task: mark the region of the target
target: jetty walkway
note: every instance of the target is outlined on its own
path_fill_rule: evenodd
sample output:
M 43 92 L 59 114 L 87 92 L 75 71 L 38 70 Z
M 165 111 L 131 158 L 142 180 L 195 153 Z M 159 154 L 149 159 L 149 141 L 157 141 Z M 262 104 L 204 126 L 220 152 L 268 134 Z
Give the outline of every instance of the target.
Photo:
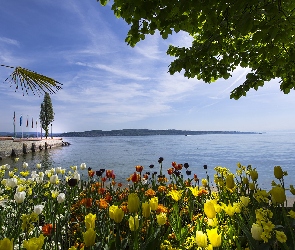
M 22 138 L 4 137 L 0 137 L 0 159 L 11 156 L 12 157 L 16 157 L 20 155 L 29 153 L 30 152 L 36 152 L 40 151 L 54 147 L 66 146 L 70 144 L 63 142 L 62 138 L 47 138 L 49 139 L 43 138 Z

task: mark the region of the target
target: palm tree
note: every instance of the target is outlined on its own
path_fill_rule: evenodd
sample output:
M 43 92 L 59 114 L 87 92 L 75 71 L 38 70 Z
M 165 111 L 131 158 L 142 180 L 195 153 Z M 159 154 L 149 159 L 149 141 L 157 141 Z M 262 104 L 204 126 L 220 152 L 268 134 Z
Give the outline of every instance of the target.
M 38 93 L 38 97 L 44 93 L 48 93 L 52 94 L 57 92 L 58 90 L 62 89 L 62 83 L 59 82 L 49 77 L 40 74 L 31 70 L 20 67 L 15 67 L 4 65 L 0 65 L 1 66 L 13 69 L 15 70 L 12 73 L 9 77 L 7 77 L 5 81 L 9 82 L 11 87 L 13 83 L 16 87 L 15 91 L 17 91 L 20 87 L 24 96 L 25 92 L 27 95 L 31 91 L 32 91 L 34 95 Z

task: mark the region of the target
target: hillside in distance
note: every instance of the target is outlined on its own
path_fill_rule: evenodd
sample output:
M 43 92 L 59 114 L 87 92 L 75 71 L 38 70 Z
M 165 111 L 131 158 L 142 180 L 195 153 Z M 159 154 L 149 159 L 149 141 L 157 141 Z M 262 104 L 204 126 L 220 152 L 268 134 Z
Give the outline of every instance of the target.
M 124 129 L 120 130 L 115 130 L 107 131 L 99 130 L 95 130 L 80 132 L 69 132 L 60 134 L 59 136 L 64 137 L 89 137 L 110 136 L 139 136 L 160 135 L 186 135 L 184 136 L 191 135 L 213 134 L 258 134 L 255 132 L 251 132 L 229 131 L 199 131 L 177 130 L 173 129 L 163 130 L 159 130 L 139 129 Z

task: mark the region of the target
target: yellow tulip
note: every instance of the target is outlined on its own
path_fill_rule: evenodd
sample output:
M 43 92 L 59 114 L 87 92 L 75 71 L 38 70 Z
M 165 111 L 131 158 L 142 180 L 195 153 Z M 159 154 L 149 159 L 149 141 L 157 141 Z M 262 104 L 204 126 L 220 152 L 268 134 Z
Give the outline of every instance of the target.
M 45 238 L 42 233 L 38 238 L 36 237 L 31 238 L 28 240 L 24 240 L 23 245 L 23 247 L 27 250 L 41 250 L 44 243 L 44 240 Z
M 252 236 L 255 240 L 262 240 L 261 235 L 263 232 L 263 228 L 259 225 L 255 223 L 253 223 L 251 228 L 251 232 Z
M 11 240 L 7 238 L 2 239 L 4 240 L 0 240 L 0 250 L 13 250 L 13 239 Z
M 273 203 L 276 204 L 281 204 L 285 202 L 286 200 L 286 198 L 285 189 L 279 186 L 277 186 L 273 187 L 270 191 L 270 192 L 272 200 Z
M 89 228 L 85 233 L 83 233 L 84 242 L 87 247 L 93 246 L 95 243 L 96 234 L 93 228 Z
M 157 222 L 159 225 L 164 225 L 166 222 L 167 218 L 165 213 L 161 213 L 157 215 L 156 214 Z
M 139 220 L 137 214 L 136 216 L 132 217 L 134 216 L 130 216 L 129 221 L 128 219 L 129 223 L 129 227 L 131 231 L 134 231 L 138 229 L 139 225 Z
M 290 185 L 290 191 L 294 196 L 295 194 L 295 189 L 293 185 Z
M 202 179 L 202 185 L 205 187 L 209 186 L 208 185 L 208 180 L 206 179 Z
M 213 228 L 215 229 L 207 229 L 206 231 L 210 242 L 213 247 L 217 247 L 221 246 L 221 234 L 218 234 L 217 229 L 218 228 Z
M 113 205 L 109 207 L 109 216 L 111 219 L 115 219 L 114 218 L 115 209 L 119 208 L 117 207 L 119 206 Z
M 217 227 L 218 223 L 218 221 L 216 217 L 212 219 L 208 219 L 207 224 L 212 227 Z
M 281 167 L 279 166 L 275 166 L 274 169 L 274 174 L 275 178 L 280 179 L 284 176 L 284 174 Z
M 198 186 L 194 187 L 188 187 L 191 191 L 193 195 L 193 196 L 197 197 L 199 194 L 199 190 Z
M 86 229 L 92 228 L 96 228 L 95 227 L 96 214 L 89 213 L 89 214 L 85 216 L 85 221 L 84 219 L 85 223 Z
M 178 201 L 181 199 L 182 195 L 182 192 L 184 191 L 172 190 L 168 193 L 168 196 L 171 196 L 173 200 Z
M 242 179 L 244 185 L 248 185 L 249 183 L 249 179 L 247 177 L 243 177 L 243 181 Z
M 250 175 L 252 180 L 255 181 L 258 179 L 258 173 L 255 169 L 251 171 L 250 170 Z
M 150 215 L 151 211 L 151 207 L 149 203 L 147 202 L 143 203 L 142 204 L 142 211 L 143 217 L 148 218 Z
M 201 231 L 196 231 L 196 242 L 198 246 L 198 247 L 202 247 L 202 248 L 207 246 L 207 235 Z
M 241 196 L 240 195 L 240 200 L 243 206 L 247 207 L 250 201 L 250 198 L 249 197 Z
M 204 211 L 206 215 L 209 219 L 213 219 L 216 215 L 215 206 L 214 207 L 214 202 L 210 200 L 207 200 L 205 204 L 204 202 Z
M 288 214 L 288 216 L 289 216 L 294 219 L 295 219 L 295 211 L 291 210 L 290 210 Z
M 150 206 L 152 211 L 156 211 L 158 207 L 158 197 L 154 197 L 150 199 L 149 202 Z
M 255 190 L 255 185 L 252 181 L 250 184 L 249 182 L 249 186 L 250 190 Z
M 233 174 L 229 174 L 226 179 L 226 186 L 227 188 L 232 189 L 235 187 L 234 176 Z
M 140 201 L 138 195 L 136 193 L 132 193 L 128 195 L 128 205 L 127 205 L 129 212 L 137 212 L 139 208 L 140 204 Z

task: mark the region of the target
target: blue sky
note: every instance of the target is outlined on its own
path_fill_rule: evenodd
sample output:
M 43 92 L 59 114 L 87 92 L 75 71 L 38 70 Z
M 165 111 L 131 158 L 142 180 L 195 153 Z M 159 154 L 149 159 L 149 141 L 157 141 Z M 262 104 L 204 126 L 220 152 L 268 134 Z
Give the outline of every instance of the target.
M 222 79 L 210 85 L 196 79 L 187 79 L 180 73 L 172 76 L 168 73 L 168 66 L 173 58 L 165 54 L 169 44 L 189 47 L 192 39 L 185 33 L 174 34 L 164 41 L 158 34 L 148 37 L 134 48 L 129 47 L 124 41 L 129 28 L 124 21 L 115 17 L 109 6 L 103 7 L 95 0 L 65 0 L 61 1 L 41 0 L 13 0 L 2 2 L 0 12 L 0 64 L 24 67 L 53 78 L 63 84 L 63 89 L 51 96 L 55 115 L 52 132 L 84 131 L 97 129 L 106 130 L 130 128 L 200 130 L 227 130 L 250 131 L 295 130 L 294 108 L 295 104 L 295 92 L 285 95 L 279 90 L 279 79 L 268 83 L 257 91 L 252 90 L 238 101 L 229 99 L 230 91 L 242 83 L 248 70 L 240 68 L 233 72 L 232 77 L 226 81 Z M 4 81 L 13 71 L 8 68 L 0 67 L 0 131 L 13 132 L 12 116 L 16 111 L 16 131 L 32 132 L 37 130 L 19 126 L 19 118 L 22 113 L 24 120 L 38 119 L 43 96 L 39 97 L 32 94 L 23 96 L 21 91 L 15 92 L 15 88 Z

